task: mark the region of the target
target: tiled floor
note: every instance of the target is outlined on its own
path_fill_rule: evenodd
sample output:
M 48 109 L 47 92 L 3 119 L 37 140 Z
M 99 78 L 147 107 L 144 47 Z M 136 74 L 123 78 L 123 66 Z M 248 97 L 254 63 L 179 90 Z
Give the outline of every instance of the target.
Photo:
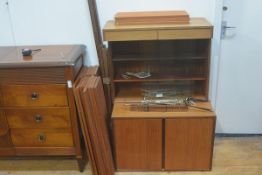
M 252 137 L 250 138 L 216 138 L 215 143 L 214 157 L 213 164 L 213 170 L 210 172 L 163 172 L 159 173 L 155 172 L 143 173 L 117 173 L 117 175 L 262 175 L 262 137 Z M 90 169 L 91 168 L 87 167 L 84 173 L 78 172 L 77 165 L 76 161 L 72 160 L 21 160 L 0 160 L 0 175 L 81 175 L 79 174 L 91 175 Z

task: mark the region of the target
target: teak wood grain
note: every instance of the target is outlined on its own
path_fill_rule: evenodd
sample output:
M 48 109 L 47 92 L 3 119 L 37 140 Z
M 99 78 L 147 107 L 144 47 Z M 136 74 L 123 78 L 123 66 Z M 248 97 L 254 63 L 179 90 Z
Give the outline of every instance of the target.
M 152 40 L 175 39 L 204 39 L 204 38 L 208 39 L 212 38 L 213 28 L 209 22 L 203 18 L 192 18 L 189 24 L 171 24 L 139 25 L 126 25 L 120 26 L 115 24 L 114 21 L 109 21 L 103 29 L 104 41 L 122 41 L 143 40 Z
M 11 129 L 11 136 L 13 143 L 15 147 L 73 147 L 74 145 L 73 141 L 71 128 L 67 128 L 69 129 Z M 43 139 L 40 138 L 42 135 Z
M 165 169 L 169 171 L 170 170 L 180 170 L 184 171 L 186 170 L 190 171 L 195 170 L 211 170 L 213 147 L 214 128 L 215 122 L 215 118 L 189 118 L 187 119 L 183 118 L 179 119 L 177 118 L 175 119 L 166 119 L 165 124 Z
M 95 175 L 114 174 L 114 170 L 113 159 L 112 157 L 108 131 L 106 123 L 107 113 L 105 98 L 104 96 L 102 82 L 100 78 L 95 76 L 91 77 L 86 76 L 81 79 L 75 88 L 75 96 L 79 114 L 80 120 L 81 128 L 83 132 L 85 144 L 88 151 L 88 156 L 91 162 L 92 173 Z
M 33 85 L 9 85 L 5 84 L 7 85 L 1 85 L 2 93 L 2 97 L 3 105 L 6 107 L 23 107 L 28 106 L 49 107 L 59 107 L 68 106 L 67 92 L 65 91 L 67 90 L 66 85 L 60 84 L 55 84 Z M 37 96 L 34 100 L 32 97 L 33 92 L 37 94 Z
M 144 171 L 160 171 L 162 168 L 162 119 L 128 119 L 124 120 L 114 119 L 113 122 L 114 144 L 115 148 L 115 158 L 116 162 L 117 170 L 122 171 L 137 171 L 135 170 Z
M 70 128 L 71 126 L 70 115 L 68 106 L 63 108 L 33 108 L 17 108 L 5 109 L 5 112 L 9 125 L 10 128 L 33 128 L 31 129 L 38 128 L 48 128 L 52 129 L 61 128 Z
M 1 109 L 0 111 L 0 149 L 3 148 L 7 148 L 11 146 L 12 146 L 12 142 L 9 134 L 9 130 L 7 121 L 3 111 Z

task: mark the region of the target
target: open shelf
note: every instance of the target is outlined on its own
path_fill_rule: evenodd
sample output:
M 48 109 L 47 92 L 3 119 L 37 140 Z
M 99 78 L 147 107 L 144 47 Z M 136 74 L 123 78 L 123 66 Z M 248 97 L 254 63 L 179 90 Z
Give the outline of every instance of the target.
M 206 59 L 208 58 L 204 55 L 199 55 L 190 54 L 186 55 L 165 55 L 167 56 L 161 55 L 117 55 L 112 58 L 112 61 L 115 62 L 132 61 L 156 61 L 173 60 L 201 60 Z
M 204 84 L 201 82 L 189 81 L 186 81 L 182 82 L 174 82 L 170 83 L 166 82 L 161 82 L 157 84 L 153 83 L 143 83 L 123 84 L 119 84 L 116 89 L 115 96 L 115 102 L 121 102 L 126 103 L 131 102 L 141 102 L 141 99 L 142 101 L 144 97 L 143 93 L 143 90 L 148 89 L 152 90 L 152 91 L 156 90 L 157 91 L 162 89 L 163 90 L 172 90 L 178 94 L 179 95 L 183 95 L 188 97 L 192 97 L 205 100 L 205 95 Z
M 188 96 L 198 97 L 202 99 L 207 99 L 209 72 L 209 57 L 210 53 L 209 48 L 210 41 L 207 39 L 190 39 L 188 40 L 162 40 L 140 41 L 124 41 L 112 42 L 109 44 L 111 53 L 112 67 L 111 77 L 113 81 L 112 86 L 115 92 L 114 101 L 128 101 L 139 100 L 140 102 L 143 97 L 141 94 L 142 89 L 149 84 L 152 85 L 153 89 L 172 88 L 176 91 L 181 89 L 187 91 Z M 135 73 L 144 72 L 149 72 L 152 76 L 142 79 L 131 76 L 127 76 L 130 78 L 125 78 L 121 75 L 127 74 L 127 72 Z
M 131 102 L 129 103 L 141 102 L 141 99 L 142 101 L 144 97 L 143 97 L 141 90 L 135 89 L 122 89 L 116 94 L 115 101 L 113 102 L 122 103 L 127 103 Z M 199 99 L 201 99 L 205 100 L 205 96 L 201 94 L 192 94 L 191 97 Z
M 113 82 L 118 83 L 125 83 L 142 82 L 159 82 L 176 81 L 182 81 L 189 80 L 200 81 L 204 81 L 208 79 L 204 76 L 198 76 L 194 75 L 190 76 L 181 76 L 183 75 L 177 76 L 179 75 L 174 76 L 169 74 L 160 74 L 158 75 L 152 75 L 151 77 L 140 79 L 135 77 L 131 77 L 128 79 L 124 79 L 126 78 L 121 77 L 121 75 L 117 75 L 114 79 Z

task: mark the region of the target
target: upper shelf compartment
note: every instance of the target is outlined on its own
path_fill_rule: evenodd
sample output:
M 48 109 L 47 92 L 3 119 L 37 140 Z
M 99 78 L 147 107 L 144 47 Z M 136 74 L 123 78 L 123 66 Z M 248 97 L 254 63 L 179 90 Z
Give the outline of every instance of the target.
M 179 24 L 157 25 L 136 25 L 116 26 L 114 21 L 109 21 L 104 28 L 103 33 L 104 37 L 104 41 L 120 41 L 153 40 L 164 40 L 187 39 L 208 39 L 212 38 L 213 32 L 213 28 L 211 24 L 207 20 L 203 18 L 192 18 L 189 24 Z
M 113 42 L 110 46 L 112 53 L 112 62 L 135 61 L 158 61 L 171 60 L 169 61 L 176 60 L 200 60 L 207 59 L 209 54 L 208 47 L 209 49 L 209 40 L 203 39 L 199 40 L 172 40 L 164 41 L 160 40 L 150 41 L 125 41 Z

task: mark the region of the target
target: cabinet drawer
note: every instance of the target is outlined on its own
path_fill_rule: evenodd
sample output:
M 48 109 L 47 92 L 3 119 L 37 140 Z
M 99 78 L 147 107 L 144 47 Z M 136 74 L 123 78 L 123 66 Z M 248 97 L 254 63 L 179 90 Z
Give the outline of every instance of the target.
M 43 108 L 23 109 L 6 109 L 5 112 L 9 125 L 10 128 L 25 128 L 29 129 L 36 128 L 55 128 L 53 129 L 60 128 L 70 128 L 71 125 L 70 118 L 69 108 L 65 107 L 66 108 Z
M 151 30 L 153 31 L 127 31 L 109 32 L 105 32 L 104 35 L 104 39 L 110 41 L 125 41 L 130 40 L 128 41 L 137 40 L 157 40 L 157 31 L 155 30 Z
M 167 39 L 165 40 L 174 39 L 208 39 L 212 38 L 212 29 L 208 28 L 209 29 L 192 29 L 174 30 L 159 30 L 158 33 L 158 38 L 161 39 Z
M 51 84 L 47 85 L 3 85 L 1 86 L 2 92 L 2 102 L 4 106 L 11 107 L 32 106 L 42 106 L 40 107 L 46 106 L 44 107 L 51 106 L 66 106 L 68 105 L 67 96 L 67 91 L 66 85 Z
M 54 130 L 48 129 L 50 130 L 44 129 L 11 129 L 11 136 L 14 146 L 19 147 L 72 147 L 73 143 L 71 129 L 52 129 Z

